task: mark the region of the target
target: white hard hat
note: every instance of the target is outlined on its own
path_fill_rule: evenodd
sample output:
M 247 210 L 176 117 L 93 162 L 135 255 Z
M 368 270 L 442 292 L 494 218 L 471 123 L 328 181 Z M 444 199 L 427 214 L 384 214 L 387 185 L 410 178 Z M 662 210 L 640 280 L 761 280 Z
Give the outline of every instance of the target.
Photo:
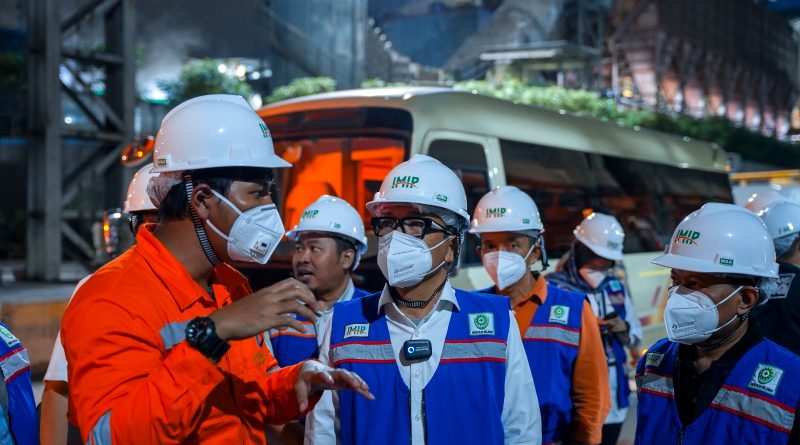
M 293 229 L 285 235 L 289 238 L 296 241 L 302 232 L 319 232 L 336 234 L 346 237 L 356 244 L 363 255 L 367 249 L 367 239 L 362 219 L 358 212 L 347 202 L 339 198 L 327 195 L 323 195 L 304 210 L 300 219 Z
M 205 95 L 184 102 L 169 112 L 162 121 L 156 139 L 153 159 L 155 173 L 172 172 L 223 167 L 250 167 L 269 168 L 290 167 L 290 164 L 275 154 L 269 130 L 264 122 L 241 96 L 233 95 Z
M 794 234 L 800 232 L 800 204 L 788 201 L 778 201 L 770 204 L 765 209 L 758 213 L 758 215 L 766 225 L 769 235 L 774 239 Z
M 123 210 L 126 212 L 153 211 L 158 209 L 152 202 L 147 192 L 147 187 L 151 178 L 159 174 L 152 172 L 154 166 L 149 163 L 139 169 L 134 175 L 129 185 L 127 193 L 127 197 L 123 205 Z
M 514 186 L 502 186 L 495 188 L 481 198 L 475 209 L 469 232 L 475 234 L 491 232 L 514 232 L 535 231 L 540 232 L 544 231 L 537 206 L 530 196 Z
M 774 202 L 786 200 L 786 197 L 776 190 L 770 189 L 766 189 L 761 191 L 754 193 L 749 197 L 744 205 L 745 208 L 756 214 L 765 209 L 770 204 Z
M 665 254 L 651 261 L 664 267 L 701 273 L 717 273 L 776 278 L 778 270 L 773 243 L 763 222 L 751 212 L 732 204 L 708 203 L 683 219 L 676 229 Z
M 406 161 L 393 168 L 382 182 L 380 189 L 375 195 L 374 200 L 367 203 L 367 208 L 374 216 L 377 206 L 386 203 L 405 203 L 425 205 L 447 210 L 459 216 L 463 221 L 463 228 L 467 227 L 469 223 L 469 214 L 467 210 L 467 200 L 463 185 L 455 173 L 439 161 L 427 155 L 417 154 Z
M 618 261 L 623 259 L 623 243 L 625 234 L 621 225 L 615 217 L 606 214 L 594 212 L 587 217 L 574 229 L 573 233 L 577 240 L 579 241 L 597 255 L 610 260 Z

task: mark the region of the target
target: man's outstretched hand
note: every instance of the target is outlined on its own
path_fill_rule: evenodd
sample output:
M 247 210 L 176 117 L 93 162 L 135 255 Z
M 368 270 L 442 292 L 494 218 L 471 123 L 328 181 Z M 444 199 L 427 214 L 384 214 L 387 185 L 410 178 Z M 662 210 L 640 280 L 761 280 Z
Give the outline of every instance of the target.
M 335 369 L 313 360 L 310 360 L 303 363 L 295 387 L 299 408 L 301 412 L 305 412 L 308 406 L 308 401 L 309 397 L 326 390 L 353 390 L 370 400 L 375 400 L 374 395 L 370 392 L 367 384 L 355 373 L 342 369 Z

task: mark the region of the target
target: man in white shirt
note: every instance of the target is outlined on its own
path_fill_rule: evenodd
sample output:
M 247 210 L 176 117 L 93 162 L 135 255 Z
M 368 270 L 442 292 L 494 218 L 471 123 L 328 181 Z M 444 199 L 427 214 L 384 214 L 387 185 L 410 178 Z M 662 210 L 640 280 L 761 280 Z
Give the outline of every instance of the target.
M 447 280 L 456 264 L 463 235 L 469 225 L 465 191 L 457 176 L 437 160 L 424 155 L 416 155 L 392 170 L 384 181 L 378 194 L 366 207 L 373 214 L 372 229 L 379 238 L 378 263 L 388 282 L 381 294 L 337 304 L 327 325 L 320 350 L 320 360 L 340 368 L 356 370 L 374 392 L 377 400 L 365 403 L 343 392 L 334 397 L 326 394 L 308 418 L 306 428 L 306 443 L 319 445 L 341 443 L 358 445 L 376 443 L 401 444 L 451 443 L 470 444 L 541 444 L 541 421 L 535 389 L 517 325 L 506 299 L 454 290 Z

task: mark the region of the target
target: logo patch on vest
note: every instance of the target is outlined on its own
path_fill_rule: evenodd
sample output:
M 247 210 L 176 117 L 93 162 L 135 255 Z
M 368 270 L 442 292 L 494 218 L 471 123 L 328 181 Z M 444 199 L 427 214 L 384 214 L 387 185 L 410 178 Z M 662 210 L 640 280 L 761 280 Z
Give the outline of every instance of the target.
M 611 291 L 614 292 L 621 292 L 623 289 L 621 283 L 617 280 L 611 280 L 609 283 Z
M 369 333 L 369 323 L 364 323 L 362 324 L 352 324 L 346 325 L 345 329 L 344 338 L 355 337 L 368 337 Z
M 645 363 L 646 367 L 659 367 L 664 357 L 664 353 L 656 353 L 652 352 L 646 354 L 646 359 Z
M 555 305 L 552 306 L 550 311 L 549 322 L 554 323 L 564 324 L 568 324 L 569 314 L 570 308 L 567 306 Z
M 748 388 L 755 389 L 767 393 L 771 395 L 775 395 L 778 386 L 784 372 L 782 369 L 774 366 L 763 364 L 759 364 L 748 385 Z
M 468 314 L 470 333 L 471 336 L 482 335 L 495 335 L 493 314 L 488 312 L 482 312 L 480 313 L 472 313 Z
M 20 344 L 20 340 L 16 337 L 8 330 L 1 326 L 0 327 L 0 336 L 9 348 L 10 347 Z

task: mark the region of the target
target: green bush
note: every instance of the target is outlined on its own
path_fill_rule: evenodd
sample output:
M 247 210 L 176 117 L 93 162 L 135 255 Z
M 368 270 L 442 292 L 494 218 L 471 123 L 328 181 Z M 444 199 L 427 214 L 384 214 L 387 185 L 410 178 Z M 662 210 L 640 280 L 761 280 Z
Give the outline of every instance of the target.
M 234 94 L 242 96 L 247 99 L 253 94 L 253 90 L 246 82 L 219 72 L 215 61 L 210 59 L 204 59 L 187 64 L 182 70 L 178 78 L 174 80 L 162 80 L 157 82 L 159 87 L 166 93 L 168 105 L 176 105 L 184 101 L 197 96 L 209 94 Z
M 276 88 L 270 96 L 266 99 L 265 103 L 271 103 L 292 98 L 321 93 L 334 91 L 336 88 L 336 81 L 328 77 L 311 77 L 309 78 L 301 78 L 295 79 L 286 85 Z

